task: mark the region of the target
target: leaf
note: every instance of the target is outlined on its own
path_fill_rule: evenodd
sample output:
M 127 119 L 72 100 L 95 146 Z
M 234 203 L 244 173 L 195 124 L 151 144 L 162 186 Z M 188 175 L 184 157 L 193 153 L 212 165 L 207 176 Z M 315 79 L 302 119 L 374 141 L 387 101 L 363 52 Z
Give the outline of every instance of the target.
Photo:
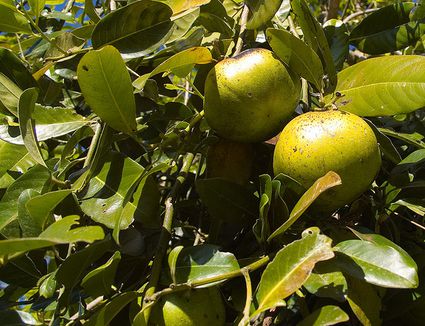
M 21 237 L 36 237 L 42 232 L 42 228 L 36 223 L 30 215 L 26 207 L 27 202 L 32 198 L 39 195 L 39 192 L 32 189 L 26 189 L 19 195 L 18 202 L 18 221 L 21 232 L 22 232 Z
M 267 240 L 269 242 L 275 237 L 281 234 L 287 230 L 307 209 L 323 192 L 331 188 L 342 184 L 341 180 L 338 174 L 330 170 L 328 173 L 314 182 L 314 183 L 303 195 L 292 210 L 289 217 L 287 221 L 272 233 Z
M 415 262 L 409 257 L 401 253 L 392 246 L 365 241 L 357 240 L 348 240 L 340 243 L 334 247 L 334 251 L 343 254 L 341 261 L 341 266 L 349 274 L 360 279 L 364 279 L 366 282 L 383 287 L 396 288 L 413 288 L 417 287 L 418 283 L 417 267 Z
M 93 315 L 90 318 L 84 325 L 91 326 L 101 326 L 108 325 L 113 320 L 115 316 L 131 302 L 137 299 L 139 295 L 137 291 L 129 291 L 118 295 L 111 300 L 98 311 Z
M 128 59 L 142 56 L 154 51 L 162 44 L 164 44 L 172 32 L 173 24 L 170 19 L 172 12 L 171 8 L 162 3 L 147 0 L 134 2 L 117 10 L 110 13 L 100 20 L 93 31 L 92 38 L 93 45 L 95 49 L 99 48 L 106 45 L 112 45 L 120 51 L 124 58 Z
M 42 325 L 42 323 L 37 320 L 31 313 L 24 311 L 16 310 L 12 310 L 2 309 L 2 311 L 0 311 L 0 319 L 2 320 L 2 324 L 5 325 L 9 326 L 28 325 Z
M 423 217 L 425 216 L 425 201 L 418 200 L 414 199 L 406 198 L 405 199 L 401 199 L 394 202 L 394 205 L 398 205 L 403 206 L 407 208 L 416 214 Z
M 334 100 L 334 104 L 342 110 L 350 112 L 360 116 L 389 116 L 412 112 L 425 106 L 425 77 L 423 73 L 425 66 L 425 57 L 421 56 L 407 55 L 401 56 L 386 56 L 368 59 L 351 66 L 341 71 L 338 75 L 338 84 L 335 91 L 342 95 L 335 98 L 331 95 L 325 96 L 325 103 L 329 104 Z
M 247 29 L 256 29 L 262 27 L 266 23 L 272 19 L 282 4 L 282 0 L 248 0 L 244 3 L 249 7 L 251 15 L 248 20 L 246 25 Z
M 380 149 L 383 153 L 389 160 L 395 164 L 398 164 L 402 159 L 398 151 L 391 141 L 389 137 L 388 137 L 383 133 L 370 121 L 366 119 L 364 119 L 372 129 L 377 139 Z
M 403 133 L 394 131 L 390 129 L 384 128 L 379 128 L 377 129 L 385 135 L 398 139 L 399 139 L 406 143 L 414 146 L 418 148 L 425 149 L 425 142 L 422 141 L 423 137 L 421 134 L 417 133 L 416 132 L 411 134 L 409 133 Z
M 0 202 L 0 230 L 3 235 L 5 227 L 16 219 L 18 214 L 18 198 L 24 190 L 32 189 L 40 193 L 43 188 L 50 180 L 51 176 L 49 170 L 43 166 L 37 165 L 21 176 L 8 187 Z
M 257 199 L 244 186 L 219 178 L 211 178 L 209 179 L 198 179 L 196 182 L 196 189 L 202 201 L 207 207 L 209 213 L 216 219 L 222 220 L 229 223 L 246 223 L 256 216 L 258 208 L 257 203 Z
M 4 48 L 0 48 L 0 72 L 2 73 L 21 89 L 25 89 L 33 87 L 37 87 L 37 84 L 33 77 L 25 65 L 18 57 L 15 53 L 8 49 Z
M 168 255 L 168 265 L 170 272 L 171 279 L 173 283 L 173 284 L 177 284 L 176 277 L 176 270 L 177 260 L 178 258 L 180 253 L 184 247 L 182 246 L 178 246 L 174 248 L 173 248 Z
M 44 194 L 32 197 L 31 199 L 27 201 L 26 206 L 28 212 L 35 223 L 38 226 L 43 230 L 57 205 L 62 202 L 65 198 L 71 194 L 71 190 L 60 190 L 48 192 Z
M 215 245 L 207 244 L 184 248 L 178 256 L 175 271 L 176 284 L 197 281 L 207 278 L 220 275 L 240 269 L 238 262 L 232 253 L 224 252 L 219 251 L 219 247 Z M 208 286 L 210 286 L 218 283 L 209 283 Z
M 77 69 L 78 80 L 83 94 L 86 101 L 94 112 L 114 129 L 131 134 L 136 130 L 136 108 L 134 95 L 130 77 L 125 64 L 118 51 L 113 46 L 105 46 L 100 50 L 89 52 L 81 59 Z
M 2 105 L 11 113 L 16 116 L 17 114 L 18 101 L 23 91 L 4 74 L 5 73 L 0 72 L 0 100 Z
M 44 8 L 45 4 L 45 0 L 29 0 L 29 4 L 31 8 L 31 10 L 36 17 L 37 20 L 41 12 Z
M 402 49 L 410 45 L 414 45 L 421 37 L 425 32 L 425 24 L 421 21 L 410 21 L 409 14 L 412 8 L 416 5 L 411 2 L 405 2 L 403 3 L 396 3 L 392 5 L 384 7 L 364 18 L 360 24 L 354 28 L 350 35 L 350 42 L 354 43 L 362 52 L 373 54 L 382 54 Z
M 331 298 L 338 301 L 343 302 L 347 299 L 345 297 L 348 289 L 347 282 L 344 276 L 339 267 L 336 263 L 334 259 L 330 260 L 317 263 L 313 271 L 309 277 L 303 285 L 307 291 L 316 296 L 319 297 Z
M 212 0 L 159 0 L 157 1 L 162 2 L 168 5 L 172 9 L 173 13 L 173 15 L 175 15 L 184 11 L 193 9 L 194 8 L 198 7 L 205 4 L 207 4 Z
M 296 325 L 298 326 L 324 326 L 333 325 L 344 322 L 348 321 L 349 317 L 340 307 L 336 306 L 327 305 L 320 308 L 316 310 L 312 313 L 305 317 L 301 322 Z
M 296 73 L 310 82 L 319 90 L 322 88 L 322 79 L 324 74 L 322 64 L 317 54 L 308 46 L 304 42 L 297 38 L 287 31 L 269 28 L 266 32 L 268 42 L 278 57 Z
M 143 167 L 129 158 L 125 157 L 121 153 L 112 152 L 104 158 L 104 163 L 100 170 L 95 172 L 88 186 L 81 195 L 81 208 L 84 213 L 88 215 L 95 221 L 113 229 L 115 228 L 117 221 L 119 229 L 126 229 L 133 221 L 133 209 L 129 214 L 125 214 L 124 206 L 127 204 L 144 171 Z
M 349 53 L 349 33 L 346 25 L 340 20 L 334 19 L 329 19 L 324 25 L 324 31 L 329 44 L 330 49 L 335 66 L 337 70 L 342 70 L 343 64 Z
M 4 175 L 9 169 L 13 168 L 14 165 L 28 153 L 25 147 L 8 143 L 0 140 L 0 158 L 1 156 L 0 165 L 0 177 Z
M 173 18 L 174 25 L 173 32 L 167 40 L 167 44 L 180 40 L 188 33 L 190 33 L 192 27 L 194 23 L 200 15 L 200 8 L 196 7 L 183 12 L 177 16 Z
M 72 215 L 64 218 L 52 224 L 36 238 L 24 238 L 0 240 L 0 256 L 3 256 L 16 253 L 29 251 L 41 248 L 58 244 L 81 242 L 86 242 L 90 243 L 94 241 L 104 239 L 104 233 L 101 227 L 97 226 L 90 226 L 71 229 L 72 226 L 78 224 L 79 216 Z
M 32 34 L 32 31 L 28 21 L 14 6 L 6 4 L 5 2 L 0 2 L 0 31 L 7 33 L 20 33 L 20 32 L 28 34 Z
M 26 155 L 25 155 L 14 164 L 3 177 L 0 178 L 0 188 L 6 188 L 10 186 L 18 177 L 25 173 L 32 167 L 37 164 L 32 158 L 28 152 Z
M 335 88 L 337 81 L 336 71 L 329 45 L 323 29 L 310 11 L 309 7 L 304 0 L 293 0 L 291 3 L 291 7 L 297 21 L 303 32 L 305 42 L 312 47 L 312 48 L 318 55 L 321 60 L 325 72 L 329 80 L 329 84 L 326 88 L 326 93 L 331 93 Z
M 331 239 L 321 234 L 320 236 L 318 228 L 312 228 L 304 231 L 302 235 L 302 239 L 292 242 L 278 252 L 272 262 L 268 264 L 262 275 L 258 288 L 255 295 L 256 309 L 252 316 L 266 310 L 274 307 L 281 301 L 299 289 L 309 276 L 316 263 L 320 261 L 332 258 L 334 255 L 331 248 Z
M 46 165 L 39 146 L 38 143 L 37 137 L 35 133 L 34 122 L 32 118 L 32 114 L 34 110 L 35 104 L 38 97 L 38 92 L 35 88 L 31 88 L 24 91 L 19 99 L 18 108 L 19 125 L 23 141 L 28 151 L 36 162 L 42 165 Z
M 110 259 L 104 264 L 89 272 L 82 280 L 81 285 L 89 295 L 95 298 L 102 295 L 109 295 L 112 291 L 112 286 L 114 282 L 115 276 L 119 263 L 121 259 L 121 255 L 119 251 L 116 251 Z
M 381 310 L 381 299 L 378 294 L 376 289 L 371 285 L 367 283 L 353 278 L 349 278 L 349 289 L 347 297 L 347 300 L 352 310 L 363 326 L 370 326 L 381 325 L 382 321 L 380 316 Z
M 143 75 L 139 77 L 133 82 L 133 86 L 139 90 L 143 89 L 144 86 L 148 78 L 160 73 L 169 71 L 190 65 L 201 64 L 207 64 L 213 61 L 210 51 L 204 47 L 194 47 L 182 51 L 174 55 L 163 62 L 154 69 L 151 73 Z

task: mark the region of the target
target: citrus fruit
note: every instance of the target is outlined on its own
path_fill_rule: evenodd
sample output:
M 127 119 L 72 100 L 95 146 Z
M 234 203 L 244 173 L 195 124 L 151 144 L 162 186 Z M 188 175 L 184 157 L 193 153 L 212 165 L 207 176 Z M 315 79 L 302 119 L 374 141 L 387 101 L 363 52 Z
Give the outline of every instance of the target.
M 225 324 L 225 308 L 220 294 L 218 289 L 214 287 L 199 289 L 183 292 L 177 292 L 163 297 L 154 307 L 152 311 L 152 315 L 150 321 L 153 325 L 164 326 L 198 326 L 202 325 L 215 326 L 221 326 Z
M 205 84 L 205 100 L 204 104 L 205 116 L 208 123 L 221 137 L 238 142 L 257 142 L 266 140 L 278 133 L 292 114 L 299 100 L 301 86 L 299 77 L 292 72 L 270 51 L 266 49 L 259 48 L 247 50 L 232 58 L 227 58 L 217 63 L 208 74 Z
M 226 140 L 221 138 L 218 142 L 211 145 L 208 150 L 206 159 L 207 177 L 212 178 L 218 177 L 237 183 L 244 186 L 249 180 L 253 166 L 254 151 L 251 143 L 243 143 Z
M 353 114 L 337 110 L 324 111 L 308 112 L 295 118 L 287 124 L 280 135 L 274 151 L 273 169 L 275 174 L 282 173 L 288 175 L 296 180 L 307 189 L 318 179 L 330 171 L 338 173 L 343 183 L 321 194 L 315 205 L 325 210 L 335 210 L 359 197 L 370 185 L 379 171 L 381 164 L 381 158 L 378 144 L 374 132 L 364 120 Z

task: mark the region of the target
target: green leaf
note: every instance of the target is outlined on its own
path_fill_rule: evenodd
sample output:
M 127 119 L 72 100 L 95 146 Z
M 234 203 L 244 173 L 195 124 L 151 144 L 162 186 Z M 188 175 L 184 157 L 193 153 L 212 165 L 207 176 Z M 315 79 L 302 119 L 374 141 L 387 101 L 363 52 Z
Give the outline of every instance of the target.
M 98 23 L 100 20 L 100 18 L 94 7 L 93 1 L 89 0 L 85 0 L 84 3 L 84 14 L 86 14 L 94 23 Z
M 380 316 L 381 312 L 381 300 L 375 287 L 367 283 L 353 278 L 348 279 L 349 288 L 347 296 L 347 300 L 352 310 L 361 323 L 363 325 L 368 326 L 381 325 L 382 321 Z
M 143 75 L 139 77 L 133 82 L 133 86 L 139 90 L 143 89 L 147 79 L 157 74 L 165 72 L 171 72 L 176 69 L 190 65 L 194 66 L 196 64 L 206 64 L 211 63 L 213 59 L 210 52 L 207 48 L 203 47 L 194 47 L 182 51 L 174 55 L 157 66 L 151 73 Z
M 282 0 L 248 0 L 244 2 L 249 7 L 251 15 L 248 20 L 246 25 L 247 29 L 256 29 L 261 27 L 273 18 L 282 3 Z
M 0 165 L 0 178 L 10 169 L 21 159 L 28 153 L 25 147 L 8 143 L 0 140 L 0 158 L 1 156 Z
M 80 128 L 88 124 L 90 121 L 84 117 L 76 113 L 74 109 L 70 108 L 41 106 L 43 105 L 36 104 L 32 116 L 35 123 L 35 130 L 38 142 L 53 138 L 62 136 Z M 23 140 L 18 127 L 0 124 L 0 138 L 11 143 L 20 145 L 24 144 Z
M 317 263 L 313 271 L 309 277 L 303 285 L 307 291 L 314 295 L 318 297 L 332 298 L 333 299 L 341 302 L 345 301 L 345 297 L 348 289 L 347 282 L 343 274 L 340 270 L 339 266 L 336 264 L 334 259 L 330 260 Z
M 380 149 L 387 158 L 392 162 L 396 164 L 398 164 L 402 159 L 400 154 L 389 138 L 383 133 L 370 121 L 366 119 L 365 120 L 372 129 L 378 141 L 380 148 Z
M 7 76 L 4 73 L 0 72 L 0 100 L 4 107 L 10 112 L 17 117 L 17 110 L 19 99 L 22 93 L 22 90 Z
M 262 275 L 257 291 L 255 295 L 256 307 L 255 315 L 261 312 L 274 307 L 281 301 L 299 289 L 309 276 L 316 263 L 320 261 L 332 258 L 334 255 L 331 248 L 331 239 L 321 234 L 320 236 L 318 228 L 312 228 L 304 231 L 302 235 L 302 239 L 292 242 L 278 252 L 272 262 L 268 264 Z
M 311 13 L 308 4 L 303 0 L 293 0 L 291 3 L 293 13 L 297 21 L 303 32 L 305 42 L 312 47 L 312 48 L 318 55 L 321 60 L 325 72 L 329 80 L 329 84 L 326 88 L 326 93 L 331 93 L 335 88 L 337 81 L 336 71 L 332 56 L 326 36 L 322 27 Z
M 302 41 L 288 32 L 284 30 L 273 29 L 269 28 L 266 32 L 268 42 L 278 57 L 296 73 L 310 82 L 319 90 L 322 88 L 322 79 L 324 74 L 322 64 L 317 54 L 308 46 Z
M 243 186 L 220 178 L 211 178 L 209 179 L 198 179 L 196 182 L 196 188 L 200 196 L 202 201 L 207 207 L 209 213 L 216 219 L 222 220 L 229 223 L 246 223 L 256 216 L 258 208 L 257 203 L 257 198 Z
M 350 34 L 350 41 L 353 43 L 363 52 L 371 54 L 382 54 L 405 48 L 410 45 L 414 45 L 421 37 L 425 32 L 425 24 L 421 21 L 410 21 L 409 16 L 410 11 L 416 5 L 412 2 L 405 2 L 403 3 L 398 3 L 382 8 L 366 17 L 362 21 Z
M 39 192 L 32 189 L 26 189 L 19 195 L 18 202 L 18 222 L 22 233 L 22 237 L 36 237 L 42 232 L 42 228 L 36 223 L 30 215 L 26 207 L 27 202 L 34 197 L 39 196 Z
M 57 286 L 56 278 L 56 273 L 54 272 L 52 273 L 42 280 L 42 282 L 39 287 L 39 291 L 40 295 L 41 296 L 45 298 L 52 298 L 55 293 Z
M 134 161 L 116 152 L 111 152 L 108 156 L 104 158 L 104 163 L 100 170 L 96 172 L 90 181 L 88 186 L 81 195 L 81 208 L 84 213 L 90 216 L 93 220 L 110 228 L 114 229 L 118 221 L 120 229 L 125 229 L 133 222 L 135 210 L 137 210 L 137 201 L 133 203 L 129 201 L 144 172 L 144 168 Z M 125 208 L 126 203 L 135 207 Z M 126 211 L 130 209 L 130 213 Z
M 81 285 L 89 295 L 95 298 L 102 295 L 108 295 L 113 291 L 112 286 L 114 282 L 115 276 L 119 263 L 121 259 L 121 255 L 119 251 L 116 251 L 110 259 L 106 263 L 91 271 L 82 279 Z
M 27 201 L 26 206 L 28 212 L 35 223 L 38 226 L 43 230 L 48 222 L 50 217 L 52 217 L 53 212 L 57 205 L 63 201 L 67 196 L 71 194 L 71 190 L 60 190 L 56 191 L 53 191 L 40 195 L 32 197 L 31 199 Z
M 175 15 L 184 11 L 190 10 L 205 4 L 207 4 L 212 0 L 162 0 L 158 0 L 158 2 L 162 2 L 168 5 L 172 10 L 174 15 Z
M 184 247 L 182 246 L 178 246 L 174 248 L 173 248 L 168 255 L 168 265 L 170 272 L 171 279 L 173 283 L 173 284 L 177 284 L 176 277 L 176 272 L 177 260 L 181 251 L 182 251 Z
M 0 313 L 0 319 L 2 320 L 2 324 L 6 326 L 31 325 L 42 325 L 42 323 L 37 320 L 31 313 L 25 311 L 15 310 L 9 310 L 3 309 Z M 1 11 L 3 9 L 0 9 L 0 13 Z
M 162 3 L 147 0 L 134 2 L 108 14 L 98 22 L 93 32 L 92 37 L 93 45 L 95 49 L 99 48 L 105 45 L 112 45 L 120 51 L 124 58 L 134 58 L 142 56 L 154 51 L 169 38 L 173 30 L 173 24 L 170 19 L 172 12 L 171 8 Z
M 200 9 L 198 6 L 197 8 L 191 9 L 186 11 L 180 15 L 179 15 L 173 19 L 174 25 L 173 31 L 171 35 L 167 40 L 167 44 L 180 40 L 184 37 L 186 33 L 190 32 L 192 26 L 199 16 L 200 14 Z
M 407 133 L 397 132 L 393 130 L 385 128 L 379 128 L 377 129 L 385 135 L 401 140 L 406 143 L 414 146 L 418 148 L 425 149 L 425 142 L 421 140 L 424 138 L 422 137 L 424 136 L 419 133 L 415 132 L 410 134 L 411 133 Z
M 23 141 L 28 151 L 36 162 L 42 165 L 46 165 L 43 158 L 38 142 L 37 137 L 35 133 L 34 121 L 32 116 L 38 95 L 38 91 L 34 88 L 31 88 L 24 91 L 20 97 L 18 105 L 18 111 L 19 125 Z
M 346 25 L 340 20 L 334 19 L 330 19 L 324 24 L 324 28 L 325 34 L 329 44 L 332 56 L 336 69 L 339 70 L 343 68 L 343 64 L 349 53 L 349 33 Z
M 272 233 L 267 240 L 269 242 L 274 238 L 287 230 L 307 209 L 323 192 L 331 188 L 336 186 L 341 185 L 341 180 L 338 174 L 332 171 L 330 171 L 324 176 L 315 181 L 315 182 L 303 195 L 292 210 L 289 217 L 287 221 Z
M 345 322 L 349 320 L 349 316 L 340 308 L 341 307 L 328 305 L 320 308 L 316 310 L 312 313 L 305 317 L 301 322 L 296 325 L 298 326 L 324 326 L 333 325 Z
M 73 216 L 68 216 L 54 223 L 50 226 L 36 238 L 22 238 L 16 239 L 0 240 L 0 256 L 3 256 L 16 253 L 29 251 L 41 248 L 58 244 L 81 242 L 86 242 L 90 243 L 104 238 L 104 233 L 101 227 L 97 226 L 90 226 L 71 229 L 72 226 L 78 224 L 79 216 L 71 215 Z
M 32 31 L 28 21 L 22 13 L 18 12 L 16 8 L 3 2 L 0 2 L 0 31 L 7 33 L 20 33 L 20 32 L 28 34 L 32 34 Z
M 37 83 L 30 72 L 25 65 L 15 53 L 8 49 L 4 48 L 0 48 L 0 72 L 2 73 L 21 89 L 25 89 L 33 87 L 37 87 Z
M 401 199 L 394 202 L 394 205 L 398 205 L 403 206 L 407 208 L 416 214 L 423 217 L 425 216 L 425 201 L 416 199 L 404 198 L 406 199 Z
M 347 273 L 360 279 L 364 279 L 366 282 L 383 287 L 396 288 L 413 288 L 417 287 L 418 283 L 417 267 L 415 262 L 409 257 L 394 248 L 395 247 L 383 244 L 359 240 L 348 240 L 340 243 L 334 247 L 335 251 L 342 254 L 341 259 L 341 265 Z
M 44 8 L 45 4 L 45 0 L 30 0 L 28 1 L 31 8 L 32 13 L 36 16 L 36 20 L 39 17 L 41 12 Z
M 78 80 L 83 94 L 86 101 L 94 112 L 114 129 L 128 133 L 133 133 L 136 129 L 136 116 L 135 114 L 136 108 L 134 95 L 130 77 L 125 64 L 118 51 L 113 46 L 105 46 L 100 50 L 88 52 L 80 61 L 77 70 Z
M 139 295 L 135 290 L 134 292 L 125 292 L 115 297 L 111 300 L 98 311 L 93 315 L 90 318 L 84 325 L 91 326 L 100 326 L 109 325 L 116 315 L 123 309 L 131 302 L 137 299 Z
M 0 188 L 6 188 L 10 186 L 19 176 L 25 173 L 32 167 L 37 164 L 32 158 L 30 154 L 28 153 L 25 155 L 14 164 L 3 177 L 0 178 Z
M 412 112 L 425 106 L 425 77 L 423 73 L 425 66 L 425 57 L 421 56 L 407 55 L 401 56 L 386 56 L 368 59 L 351 66 L 341 71 L 338 75 L 338 84 L 335 92 L 339 92 L 340 96 L 336 97 L 329 95 L 325 97 L 326 104 L 334 103 L 340 109 L 346 111 L 362 116 L 389 116 Z
M 0 230 L 3 235 L 4 233 L 4 227 L 16 220 L 18 213 L 18 199 L 22 192 L 28 189 L 32 189 L 40 193 L 44 187 L 50 180 L 51 176 L 49 170 L 38 164 L 20 177 L 8 187 L 0 202 Z
M 65 286 L 66 290 L 69 292 L 86 274 L 86 269 L 105 254 L 112 246 L 112 242 L 106 238 L 105 240 L 97 242 L 77 252 L 66 258 L 66 259 L 59 267 L 56 273 L 56 278 L 59 283 Z
M 187 247 L 182 250 L 178 256 L 175 271 L 175 276 L 177 284 L 182 283 L 198 281 L 207 278 L 220 275 L 240 269 L 238 262 L 232 253 L 224 252 L 219 251 L 219 247 L 211 244 L 198 245 L 200 246 Z M 211 282 L 208 286 L 212 286 Z

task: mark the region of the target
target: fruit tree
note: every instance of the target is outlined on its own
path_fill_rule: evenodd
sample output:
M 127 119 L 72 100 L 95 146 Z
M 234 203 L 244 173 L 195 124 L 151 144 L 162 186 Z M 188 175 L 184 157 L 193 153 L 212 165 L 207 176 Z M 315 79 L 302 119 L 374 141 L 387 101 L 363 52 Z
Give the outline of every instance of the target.
M 425 318 L 425 51 L 425 1 L 322 0 L 0 0 L 0 325 L 239 325 L 423 325 Z

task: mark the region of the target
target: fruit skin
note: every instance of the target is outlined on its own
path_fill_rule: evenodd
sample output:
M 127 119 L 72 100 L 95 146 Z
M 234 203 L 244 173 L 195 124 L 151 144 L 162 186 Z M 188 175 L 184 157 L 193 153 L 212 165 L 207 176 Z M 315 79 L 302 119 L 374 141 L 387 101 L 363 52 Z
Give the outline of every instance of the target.
M 378 143 L 373 131 L 365 121 L 356 115 L 336 110 L 309 112 L 295 118 L 287 124 L 280 135 L 275 148 L 273 166 L 275 175 L 283 173 L 292 177 L 307 189 L 319 178 L 331 170 L 339 174 L 342 181 L 342 185 L 332 188 L 321 195 L 316 202 L 316 207 L 323 211 L 332 211 L 349 203 L 361 195 L 370 185 L 380 170 L 381 162 L 381 157 Z
M 205 116 L 208 123 L 221 137 L 234 141 L 245 142 L 258 142 L 266 140 L 277 134 L 294 111 L 299 100 L 301 87 L 300 78 L 291 72 L 270 50 L 259 48 L 247 50 L 232 58 L 225 59 L 216 64 L 207 76 L 205 84 L 205 100 L 204 104 Z
M 177 292 L 166 296 L 160 299 L 159 303 L 155 305 L 152 311 L 152 315 L 149 324 L 161 326 L 199 326 L 203 325 L 214 326 L 223 326 L 225 323 L 225 307 L 218 289 L 214 287 L 199 289 L 183 292 Z
M 214 178 L 219 177 L 238 184 L 243 185 L 248 183 L 252 171 L 254 158 L 254 150 L 252 144 L 248 143 L 243 143 L 226 140 L 221 138 L 218 142 L 211 145 L 208 150 L 206 159 L 207 177 L 210 178 Z

